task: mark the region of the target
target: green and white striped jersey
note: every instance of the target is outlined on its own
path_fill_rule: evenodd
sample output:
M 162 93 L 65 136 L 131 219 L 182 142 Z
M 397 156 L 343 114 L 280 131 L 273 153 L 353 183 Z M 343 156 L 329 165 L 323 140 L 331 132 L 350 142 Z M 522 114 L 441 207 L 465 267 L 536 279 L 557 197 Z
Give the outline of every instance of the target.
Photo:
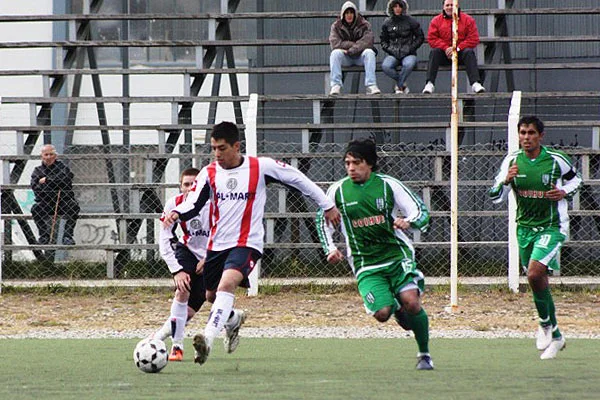
M 348 260 L 356 277 L 364 270 L 371 270 L 387 266 L 392 262 L 408 258 L 414 259 L 412 244 L 406 233 L 393 227 L 394 220 L 398 217 L 404 217 L 413 229 L 424 231 L 429 227 L 429 212 L 421 199 L 397 179 L 384 174 L 372 173 L 369 179 L 361 184 L 354 183 L 349 177 L 342 179 L 331 186 L 327 192 L 327 196 L 334 201 L 342 216 L 341 228 L 346 240 Z M 317 215 L 317 228 L 320 240 L 326 255 L 337 248 L 333 240 L 334 227 L 326 225 L 322 209 Z
M 503 201 L 511 190 L 515 193 L 517 205 L 517 224 L 526 227 L 558 227 L 563 234 L 568 235 L 569 218 L 567 213 L 568 205 L 567 200 L 571 199 L 582 183 L 582 179 L 573 166 L 569 157 L 561 151 L 554 150 L 541 145 L 541 152 L 535 160 L 530 160 L 522 149 L 505 156 L 495 180 L 494 186 L 489 190 L 489 195 L 496 204 Z M 554 185 L 568 194 L 562 201 L 552 201 L 546 198 L 546 192 L 552 189 Z M 515 162 L 518 167 L 518 174 L 509 185 L 504 185 L 504 181 L 510 168 Z

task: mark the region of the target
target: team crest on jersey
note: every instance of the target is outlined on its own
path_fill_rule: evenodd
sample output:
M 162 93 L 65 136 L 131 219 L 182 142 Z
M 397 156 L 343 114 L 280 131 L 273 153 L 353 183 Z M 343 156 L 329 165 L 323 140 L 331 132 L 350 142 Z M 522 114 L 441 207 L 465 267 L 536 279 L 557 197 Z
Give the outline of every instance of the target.
M 237 179 L 233 178 L 229 178 L 227 181 L 226 185 L 227 189 L 232 190 L 236 188 L 237 186 Z
M 375 297 L 372 292 L 369 292 L 365 297 L 366 301 L 372 304 L 375 302 Z
M 202 226 L 200 221 L 196 219 L 192 219 L 190 222 L 190 227 L 193 229 L 200 229 Z
M 550 174 L 542 174 L 541 178 L 544 185 L 548 185 L 550 182 L 551 181 Z
M 385 206 L 385 202 L 383 198 L 378 198 L 375 200 L 376 204 L 378 210 L 383 210 Z

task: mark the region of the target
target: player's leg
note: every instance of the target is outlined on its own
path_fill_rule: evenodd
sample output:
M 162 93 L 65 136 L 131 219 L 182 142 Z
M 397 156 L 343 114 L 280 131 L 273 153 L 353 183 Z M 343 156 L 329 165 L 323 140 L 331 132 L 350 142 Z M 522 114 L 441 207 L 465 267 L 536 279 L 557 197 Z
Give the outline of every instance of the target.
M 565 341 L 559 329 L 556 317 L 555 307 L 552 295 L 550 290 L 548 277 L 549 271 L 558 270 L 559 266 L 557 259 L 561 246 L 566 237 L 557 229 L 546 229 L 536 233 L 534 242 L 528 266 L 527 275 L 540 321 L 540 326 L 536 343 L 539 350 L 545 350 L 541 357 L 543 359 L 555 358 L 558 352 L 565 347 Z
M 231 315 L 235 298 L 234 293 L 238 286 L 248 287 L 248 276 L 261 256 L 258 251 L 248 248 L 233 248 L 218 254 L 208 253 L 205 268 L 207 290 L 213 290 L 215 285 L 214 279 L 208 279 L 217 273 L 212 270 L 222 265 L 221 275 L 218 282 L 216 296 L 203 335 L 195 335 L 194 344 L 199 356 L 196 362 L 201 364 L 205 362 L 212 347 L 214 340 L 224 327 L 227 320 Z
M 364 272 L 358 276 L 358 289 L 361 296 L 366 313 L 372 316 L 379 322 L 386 322 L 399 306 L 390 290 L 389 281 L 383 272 Z

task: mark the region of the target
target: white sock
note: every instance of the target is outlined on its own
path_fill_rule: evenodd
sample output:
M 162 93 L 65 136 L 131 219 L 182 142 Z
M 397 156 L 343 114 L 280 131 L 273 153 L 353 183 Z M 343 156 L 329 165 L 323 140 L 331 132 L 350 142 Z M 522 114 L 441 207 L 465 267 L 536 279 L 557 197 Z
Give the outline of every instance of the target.
M 234 299 L 234 295 L 228 292 L 220 291 L 216 293 L 216 298 L 212 306 L 208 321 L 204 331 L 204 335 L 208 346 L 210 349 L 214 340 L 219 334 L 223 328 L 225 323 L 229 316 L 233 307 Z
M 183 340 L 186 322 L 187 320 L 187 302 L 183 303 L 179 302 L 174 299 L 172 303 L 171 310 L 171 315 L 169 319 L 171 324 L 172 338 L 173 344 L 178 346 L 183 349 Z

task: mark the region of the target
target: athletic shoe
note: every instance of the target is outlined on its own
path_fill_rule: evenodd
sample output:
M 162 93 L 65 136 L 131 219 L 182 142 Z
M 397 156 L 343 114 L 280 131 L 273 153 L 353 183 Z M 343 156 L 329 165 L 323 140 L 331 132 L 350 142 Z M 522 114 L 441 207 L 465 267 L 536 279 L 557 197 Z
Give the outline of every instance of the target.
M 412 328 L 410 324 L 407 315 L 407 313 L 401 308 L 394 313 L 394 318 L 397 323 L 405 330 L 409 331 L 413 329 Z
M 401 87 L 398 87 L 396 84 L 394 87 L 394 93 L 397 94 L 406 94 L 410 93 L 410 89 L 405 85 Z
M 174 362 L 178 362 L 183 361 L 183 351 L 180 347 L 176 346 L 172 346 L 171 352 L 168 357 L 168 361 Z
M 341 92 L 341 85 L 335 84 L 332 86 L 331 87 L 329 95 L 333 96 L 334 95 L 339 95 Z
M 235 314 L 237 314 L 238 319 L 236 324 L 233 327 L 229 328 L 226 325 L 226 334 L 223 342 L 226 353 L 233 353 L 239 345 L 240 338 L 239 337 L 239 331 L 240 327 L 244 324 L 246 317 L 246 313 L 242 310 L 235 310 Z
M 566 342 L 563 335 L 552 340 L 550 344 L 540 357 L 542 360 L 551 359 L 555 358 L 559 351 L 563 350 L 566 346 Z
M 428 81 L 425 86 L 422 92 L 423 93 L 427 94 L 431 94 L 434 92 L 435 88 L 435 87 L 433 83 Z
M 377 85 L 373 84 L 375 85 L 370 85 L 366 87 L 366 94 L 369 95 L 380 94 L 381 92 Z
M 551 324 L 549 325 L 539 325 L 536 338 L 536 345 L 537 349 L 541 351 L 545 350 L 549 346 L 552 341 L 552 330 L 553 328 Z
M 483 85 L 480 84 L 482 83 L 476 82 L 472 85 L 472 89 L 474 93 L 482 93 L 486 91 L 486 90 Z
M 417 357 L 417 362 L 418 360 L 416 367 L 417 370 L 433 370 L 434 368 L 433 362 L 430 355 L 426 354 Z
M 208 357 L 210 352 L 210 348 L 206 342 L 206 340 L 203 334 L 196 334 L 193 339 L 193 344 L 195 351 L 194 358 L 194 362 L 201 365 L 205 363 Z

